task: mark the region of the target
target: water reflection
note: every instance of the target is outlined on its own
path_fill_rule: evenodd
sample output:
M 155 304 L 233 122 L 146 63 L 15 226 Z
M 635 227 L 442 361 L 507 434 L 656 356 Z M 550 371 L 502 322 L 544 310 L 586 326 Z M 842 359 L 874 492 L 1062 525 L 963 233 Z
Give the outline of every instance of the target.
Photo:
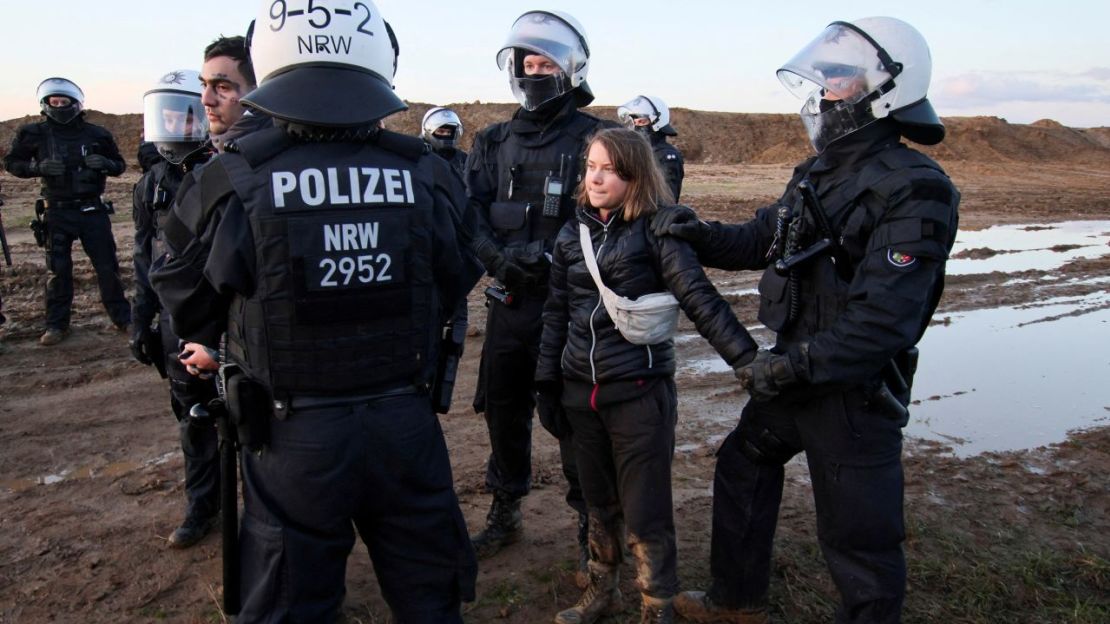
M 1095 258 L 1110 254 L 1110 221 L 1073 221 L 1039 225 L 1024 224 L 995 226 L 984 230 L 959 231 L 953 251 L 954 258 L 947 263 L 947 273 L 951 275 L 980 274 L 998 271 L 1010 273 L 1031 270 L 1052 270 L 1078 258 Z M 987 257 L 979 257 L 993 253 Z

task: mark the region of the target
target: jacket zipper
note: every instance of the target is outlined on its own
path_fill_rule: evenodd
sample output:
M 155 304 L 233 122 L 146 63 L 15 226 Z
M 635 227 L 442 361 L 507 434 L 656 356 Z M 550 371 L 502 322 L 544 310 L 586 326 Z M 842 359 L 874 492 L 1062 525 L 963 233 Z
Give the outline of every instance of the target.
M 597 385 L 596 368 L 594 360 L 594 356 L 596 345 L 596 330 L 594 326 L 594 318 L 596 313 L 603 303 L 600 291 L 598 293 L 598 302 L 591 314 L 590 320 L 591 338 L 591 346 L 589 355 L 591 370 L 591 377 L 594 384 Z M 602 250 L 607 241 L 608 229 L 608 224 L 595 219 L 593 219 L 602 225 L 603 229 L 603 237 L 602 242 L 595 253 L 595 260 L 598 264 L 600 274 L 600 260 Z M 583 253 L 586 253 L 583 248 Z

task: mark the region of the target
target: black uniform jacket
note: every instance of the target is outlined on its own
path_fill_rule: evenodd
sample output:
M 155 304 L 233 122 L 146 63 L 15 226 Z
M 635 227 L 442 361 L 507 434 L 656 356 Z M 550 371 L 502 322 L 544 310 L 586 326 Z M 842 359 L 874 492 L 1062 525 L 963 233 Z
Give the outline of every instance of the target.
M 572 380 L 594 384 L 673 375 L 676 370 L 673 339 L 653 345 L 634 345 L 623 338 L 607 312 L 585 262 L 579 238 L 579 222 L 589 227 L 602 281 L 617 294 L 634 299 L 646 294 L 669 290 L 699 331 L 730 364 L 754 346 L 749 335 L 705 275 L 693 249 L 684 241 L 670 237 L 657 238 L 650 232 L 648 216 L 625 222 L 619 213 L 612 213 L 608 223 L 601 222 L 596 211 L 579 207 L 576 219 L 569 221 L 560 232 L 555 243 L 549 293 L 543 312 L 544 325 L 536 376 L 537 381 Z
M 42 176 L 42 196 L 51 200 L 63 200 L 86 199 L 101 195 L 105 188 L 105 176 L 119 176 L 125 169 L 126 165 L 110 132 L 103 127 L 86 122 L 82 114 L 67 124 L 60 124 L 48 118 L 43 121 L 22 126 L 17 133 L 10 150 L 4 159 L 4 166 L 12 175 L 22 178 L 34 177 L 39 174 L 32 171 L 32 163 L 50 159 L 61 160 L 66 166 L 66 172 L 58 176 Z M 108 159 L 108 165 L 106 171 L 96 171 L 85 166 L 84 157 L 91 154 L 98 154 Z

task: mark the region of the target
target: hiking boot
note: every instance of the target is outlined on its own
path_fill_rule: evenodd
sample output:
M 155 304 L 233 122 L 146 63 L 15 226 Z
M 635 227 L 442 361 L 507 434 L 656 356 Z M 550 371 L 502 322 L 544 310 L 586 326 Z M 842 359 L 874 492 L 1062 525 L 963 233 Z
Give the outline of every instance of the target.
M 673 601 L 673 605 L 678 614 L 684 619 L 702 624 L 709 623 L 736 624 L 770 624 L 770 618 L 766 607 L 756 608 L 730 609 L 715 604 L 704 591 L 686 591 L 678 594 Z
M 175 548 L 182 549 L 190 547 L 201 541 L 211 530 L 216 525 L 218 520 L 218 516 L 200 519 L 188 517 L 181 526 L 176 529 L 169 539 L 170 545 Z
M 579 513 L 578 520 L 577 540 L 578 546 L 578 559 L 575 577 L 575 583 L 578 588 L 584 590 L 587 588 L 589 581 L 589 573 L 588 568 L 589 556 L 588 533 L 588 515 Z
M 40 345 L 45 346 L 52 346 L 58 344 L 67 337 L 69 333 L 69 329 L 48 328 L 41 336 L 39 340 Z
M 479 559 L 484 559 L 497 553 L 505 546 L 512 544 L 520 540 L 523 535 L 521 505 L 520 498 L 512 498 L 508 495 L 501 492 L 495 492 L 492 504 L 488 513 L 484 530 L 480 533 L 470 537 L 473 546 Z
M 657 598 L 643 595 L 642 600 L 640 624 L 673 624 L 674 620 L 673 598 Z
M 615 614 L 621 610 L 621 596 L 618 586 L 618 567 L 590 560 L 589 565 L 589 576 L 587 588 L 575 606 L 558 613 L 554 620 L 555 624 L 590 624 L 602 616 Z

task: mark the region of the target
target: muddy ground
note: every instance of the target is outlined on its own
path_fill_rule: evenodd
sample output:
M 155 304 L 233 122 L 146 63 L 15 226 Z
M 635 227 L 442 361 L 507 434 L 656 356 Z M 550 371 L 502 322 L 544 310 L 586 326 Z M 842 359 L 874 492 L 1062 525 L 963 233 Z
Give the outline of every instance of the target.
M 130 358 L 125 337 L 107 330 L 88 259 L 76 250 L 78 283 L 72 336 L 55 348 L 38 347 L 46 273 L 26 226 L 35 184 L 3 176 L 6 221 L 16 266 L 0 268 L 0 289 L 9 321 L 0 332 L 0 622 L 221 622 L 219 534 L 184 552 L 167 548 L 167 537 L 181 520 L 183 467 L 165 381 Z M 1107 622 L 1110 614 L 1110 428 L 1103 425 L 1052 447 L 955 459 L 940 443 L 909 439 L 906 452 L 909 588 L 905 610 L 906 622 Z M 464 608 L 466 622 L 544 622 L 578 598 L 573 582 L 574 516 L 562 501 L 564 491 L 555 442 L 538 426 L 534 435 L 534 491 L 525 501 L 526 539 L 481 565 L 477 600 Z M 954 161 L 944 163 L 963 192 L 961 226 L 1110 218 L 1110 166 L 1103 164 L 989 164 Z M 685 588 L 704 587 L 707 577 L 714 448 L 734 425 L 746 398 L 729 374 L 695 374 L 686 369 L 678 375 L 680 409 L 674 477 L 681 582 Z M 806 465 L 797 459 L 789 464 L 776 548 L 771 603 L 778 622 L 828 622 L 837 599 L 818 552 Z M 488 447 L 484 422 L 469 409 L 482 333 L 475 330 L 469 339 L 454 410 L 442 418 L 462 506 L 471 528 L 481 525 L 489 499 L 481 490 Z M 701 165 L 689 166 L 685 200 L 711 218 L 737 222 L 776 196 L 791 172 L 785 165 Z M 1010 283 L 994 274 L 953 277 L 938 313 L 1030 302 L 1107 287 L 1060 281 Z M 390 622 L 362 544 L 350 558 L 345 614 L 350 622 Z M 114 217 L 124 278 L 132 281 L 129 208 Z M 1110 274 L 1110 259 L 1068 263 L 1061 271 L 1083 279 Z M 712 274 L 722 291 L 740 291 L 755 286 L 754 274 Z M 638 616 L 637 592 L 624 580 L 624 612 L 607 622 L 633 622 Z M 754 297 L 743 294 L 729 296 L 740 319 L 754 325 Z M 110 186 L 110 194 L 123 208 L 136 175 L 130 172 Z M 705 358 L 712 354 L 701 340 L 681 344 L 683 358 Z M 477 293 L 470 300 L 473 327 L 482 328 L 485 312 Z M 1107 334 L 1092 342 L 1105 349 Z

